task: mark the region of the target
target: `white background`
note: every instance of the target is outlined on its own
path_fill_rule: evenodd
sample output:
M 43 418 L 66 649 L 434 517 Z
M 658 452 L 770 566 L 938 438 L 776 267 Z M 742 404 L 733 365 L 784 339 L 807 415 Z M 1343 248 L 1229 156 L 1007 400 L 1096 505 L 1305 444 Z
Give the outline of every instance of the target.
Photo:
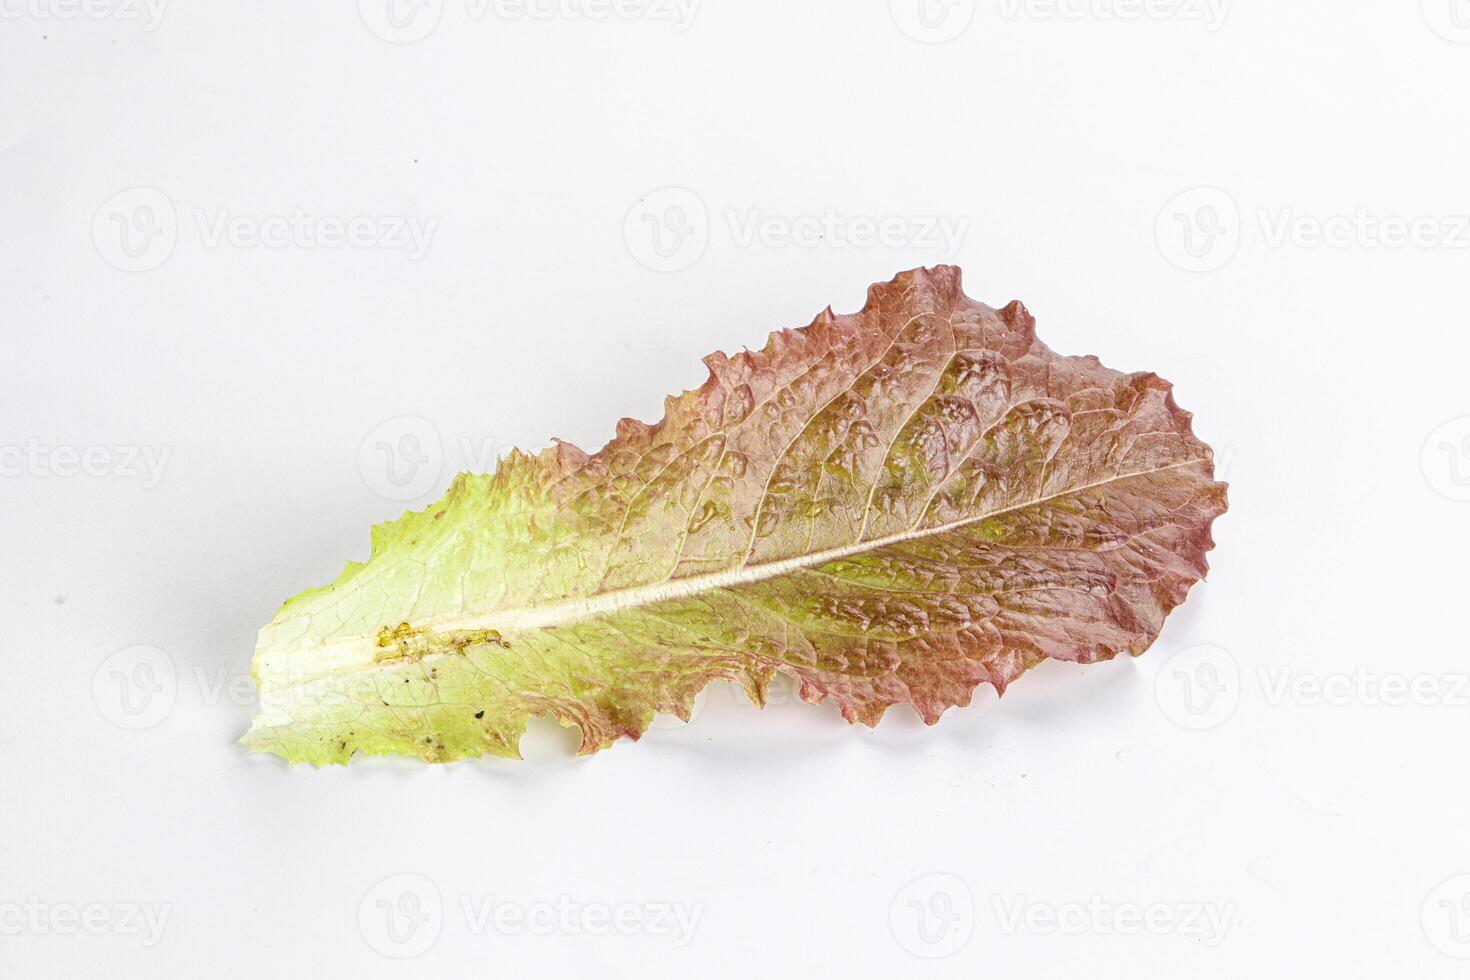
M 113 0 L 0 0 L 0 973 L 7 977 L 620 976 L 1463 976 L 1470 944 L 1470 818 L 1465 557 L 1470 540 L 1470 336 L 1467 331 L 1470 4 L 1454 0 L 1235 0 L 1153 0 L 1144 8 L 961 0 L 918 17 L 917 0 L 703 0 L 686 23 L 640 0 L 601 20 L 574 6 L 539 17 L 470 0 L 388 7 L 224 0 L 154 10 Z M 255 633 L 284 599 L 367 554 L 368 525 L 433 500 L 456 471 L 558 436 L 595 449 L 622 415 L 656 420 L 665 395 L 700 383 L 704 353 L 762 346 L 769 330 L 860 307 L 868 283 L 941 260 L 964 267 L 969 294 L 995 305 L 1023 298 L 1053 349 L 1169 377 L 1233 486 L 1210 573 L 1146 657 L 1088 668 L 1051 664 L 927 728 L 901 710 L 870 732 L 785 695 L 763 713 L 718 687 L 689 727 L 665 720 L 641 742 L 575 759 L 571 733 L 540 723 L 525 739 L 526 762 L 365 761 L 316 772 L 236 747 L 255 705 L 246 675 Z M 363 217 L 364 246 L 332 245 L 332 224 Z M 426 249 L 404 248 L 397 224 L 431 230 Z M 936 217 L 965 232 L 952 248 L 925 228 Z M 304 233 L 257 242 L 295 213 Z M 887 220 L 888 243 L 863 242 L 864 224 Z M 127 908 L 167 917 L 152 933 Z

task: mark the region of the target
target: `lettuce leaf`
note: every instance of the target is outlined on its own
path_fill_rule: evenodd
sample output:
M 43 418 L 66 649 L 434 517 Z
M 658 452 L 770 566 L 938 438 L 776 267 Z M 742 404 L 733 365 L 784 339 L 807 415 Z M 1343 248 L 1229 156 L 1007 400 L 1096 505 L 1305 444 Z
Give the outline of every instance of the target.
M 808 327 L 774 333 L 763 351 L 710 355 L 705 384 L 668 400 L 662 422 L 619 421 L 615 439 L 593 456 L 563 442 L 534 456 L 515 451 L 490 475 L 459 475 L 439 503 L 374 528 L 369 561 L 349 564 L 335 582 L 290 599 L 260 634 L 252 668 L 262 706 L 243 744 L 296 762 L 343 763 L 356 753 L 414 755 L 434 763 L 485 754 L 513 757 L 530 716 L 548 715 L 581 730 L 583 753 L 644 732 L 659 710 L 687 718 L 695 696 L 713 679 L 733 679 L 759 705 L 775 674 L 791 676 L 807 702 L 833 698 L 847 720 L 874 726 L 891 705 L 909 705 L 929 724 L 984 683 L 1000 689 L 1045 658 L 1085 663 L 1144 651 L 1205 569 L 1212 520 L 1226 509 L 1225 486 L 1213 480 L 1212 454 L 1156 374 L 1113 372 L 1093 357 L 1060 357 L 1035 338 L 1033 319 L 1018 301 L 998 310 L 966 298 L 955 267 L 910 271 L 872 289 L 862 312 L 837 317 L 828 308 Z

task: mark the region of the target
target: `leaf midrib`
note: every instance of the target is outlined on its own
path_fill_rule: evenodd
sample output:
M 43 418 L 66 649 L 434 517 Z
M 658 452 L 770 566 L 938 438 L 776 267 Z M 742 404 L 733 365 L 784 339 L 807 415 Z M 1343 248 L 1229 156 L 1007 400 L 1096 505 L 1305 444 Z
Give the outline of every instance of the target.
M 560 626 L 595 616 L 642 607 L 669 600 L 694 596 L 705 592 L 754 583 L 905 542 L 948 533 L 985 520 L 1044 504 L 1053 500 L 1132 479 L 1170 471 L 1210 461 L 1208 454 L 1164 466 L 1125 473 L 942 525 L 909 530 L 848 545 L 756 565 L 742 564 L 730 569 L 607 592 L 546 605 L 503 610 L 477 616 L 457 616 L 426 620 L 414 626 L 435 630 L 494 629 L 503 633 Z

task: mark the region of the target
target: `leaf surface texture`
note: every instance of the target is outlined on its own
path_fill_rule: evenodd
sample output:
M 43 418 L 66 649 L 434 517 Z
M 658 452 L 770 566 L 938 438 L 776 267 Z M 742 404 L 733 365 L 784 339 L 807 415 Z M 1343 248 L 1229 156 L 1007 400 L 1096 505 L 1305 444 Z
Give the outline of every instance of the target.
M 706 357 L 707 382 L 667 401 L 666 417 L 654 426 L 624 418 L 614 440 L 593 456 L 563 442 L 534 456 L 514 451 L 492 475 L 460 475 L 439 503 L 374 529 L 369 561 L 349 564 L 336 582 L 293 598 L 261 632 L 253 665 L 262 707 L 243 743 L 299 763 L 346 762 L 354 753 L 415 755 L 433 762 L 486 754 L 514 756 L 529 716 L 550 715 L 581 730 L 584 753 L 644 732 L 658 710 L 687 717 L 695 696 L 713 679 L 736 680 L 758 704 L 776 673 L 789 675 L 806 701 L 834 700 L 848 720 L 874 725 L 890 706 L 909 705 L 930 724 L 986 682 L 1000 689 L 1045 658 L 1085 663 L 1145 650 L 1206 568 L 1211 522 L 1226 509 L 1225 486 L 1213 479 L 1212 456 L 1159 376 L 1108 370 L 1093 357 L 1060 357 L 1036 339 L 1033 319 L 1018 302 L 997 310 L 964 296 L 957 268 L 915 270 L 872 288 L 864 310 L 840 317 L 827 310 L 808 327 L 774 333 L 763 351 Z

